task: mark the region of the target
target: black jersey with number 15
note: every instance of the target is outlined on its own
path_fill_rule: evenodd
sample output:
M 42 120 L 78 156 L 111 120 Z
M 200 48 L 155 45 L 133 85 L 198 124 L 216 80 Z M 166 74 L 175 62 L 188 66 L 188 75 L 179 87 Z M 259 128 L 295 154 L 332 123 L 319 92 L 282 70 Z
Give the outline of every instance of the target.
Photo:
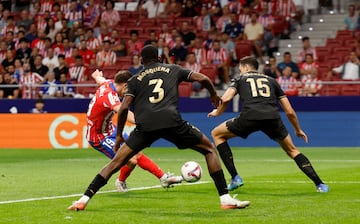
M 286 96 L 275 79 L 260 73 L 254 72 L 249 72 L 242 74 L 234 80 L 231 83 L 230 87 L 235 88 L 240 97 L 242 105 L 241 117 L 251 120 L 276 119 L 280 117 L 279 110 L 277 104 L 277 100 Z
M 133 105 L 137 128 L 143 131 L 147 131 L 178 126 L 182 119 L 180 114 L 178 111 L 178 84 L 183 81 L 187 81 L 192 72 L 177 65 L 173 65 L 158 63 L 152 63 L 147 66 L 139 73 L 135 76 L 131 77 L 128 82 L 128 89 L 126 94 L 134 97 Z

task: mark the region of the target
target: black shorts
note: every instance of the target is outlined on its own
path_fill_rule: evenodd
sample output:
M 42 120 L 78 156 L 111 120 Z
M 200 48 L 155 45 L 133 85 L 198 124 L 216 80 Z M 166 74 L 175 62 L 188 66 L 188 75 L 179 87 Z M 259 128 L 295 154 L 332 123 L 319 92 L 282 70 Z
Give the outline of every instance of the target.
M 132 149 L 137 152 L 142 150 L 147 147 L 151 146 L 152 143 L 161 138 L 165 139 L 174 144 L 180 149 L 190 148 L 200 143 L 203 134 L 199 129 L 184 121 L 179 126 L 168 128 L 152 131 L 147 132 L 141 131 L 136 128 L 132 131 L 129 137 L 126 141 L 126 144 Z
M 270 138 L 276 141 L 283 140 L 288 134 L 288 132 L 285 126 L 280 118 L 278 119 L 255 120 L 251 120 L 243 119 L 240 116 L 227 121 L 226 124 L 228 130 L 236 135 L 245 139 L 252 133 L 257 131 L 261 131 L 267 135 Z

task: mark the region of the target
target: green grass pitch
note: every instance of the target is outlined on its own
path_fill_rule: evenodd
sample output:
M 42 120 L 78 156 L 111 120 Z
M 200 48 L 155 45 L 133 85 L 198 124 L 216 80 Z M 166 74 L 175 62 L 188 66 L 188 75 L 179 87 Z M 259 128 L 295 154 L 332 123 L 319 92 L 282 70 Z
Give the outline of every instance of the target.
M 188 184 L 177 185 L 173 188 L 166 190 L 159 187 L 159 181 L 152 175 L 137 167 L 128 180 L 128 187 L 133 190 L 127 193 L 114 192 L 114 182 L 117 174 L 112 177 L 107 185 L 89 203 L 86 210 L 80 212 L 66 211 L 67 207 L 82 194 L 92 179 L 109 160 L 93 149 L 71 150 L 0 150 L 0 223 L 32 223 L 36 224 L 91 223 L 97 224 L 116 223 L 260 223 L 360 223 L 360 148 L 301 148 L 301 150 L 311 161 L 316 170 L 323 180 L 330 185 L 331 190 L 328 194 L 316 193 L 313 184 L 279 148 L 234 148 L 233 152 L 237 168 L 244 179 L 245 185 L 230 194 L 238 194 L 239 200 L 250 200 L 251 204 L 247 209 L 221 211 L 215 187 L 208 173 L 203 157 L 192 150 L 179 150 L 172 148 L 153 148 L 143 151 L 165 170 L 178 174 L 183 163 L 193 159 L 202 165 L 203 173 L 200 183 L 192 185 Z M 229 174 L 224 170 L 228 182 Z

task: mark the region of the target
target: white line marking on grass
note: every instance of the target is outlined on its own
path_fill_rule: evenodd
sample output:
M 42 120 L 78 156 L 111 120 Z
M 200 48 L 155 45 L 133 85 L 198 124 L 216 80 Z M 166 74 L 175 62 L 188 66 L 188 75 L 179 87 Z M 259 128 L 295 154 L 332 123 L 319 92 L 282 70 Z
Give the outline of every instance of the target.
M 34 201 L 51 200 L 58 199 L 75 197 L 79 197 L 83 195 L 84 194 L 73 194 L 69 195 L 51 196 L 46 197 L 32 198 L 15 200 L 1 201 L 0 200 L 0 205 L 3 204 L 7 204 L 18 203 Z M 310 181 L 284 181 L 278 180 L 274 181 L 268 180 L 270 181 L 262 180 L 264 181 L 259 180 L 261 181 L 246 181 L 245 184 L 247 183 L 266 184 L 281 184 L 285 183 L 290 184 L 306 184 L 313 183 Z M 149 189 L 162 188 L 161 185 L 153 185 L 155 186 L 150 186 L 134 188 L 129 188 L 129 191 L 136 191 L 145 190 Z M 327 184 L 360 184 L 360 181 L 326 181 Z M 195 183 L 185 183 L 177 185 L 178 186 L 196 185 L 203 184 L 207 184 L 212 182 L 210 181 L 199 181 Z M 102 194 L 118 192 L 115 190 L 109 190 L 107 191 L 100 191 L 96 193 L 98 194 Z
M 32 198 L 15 200 L 1 201 L 0 200 L 0 204 L 8 204 L 17 203 L 34 201 L 51 200 L 58 199 L 75 197 L 79 197 L 83 195 L 84 194 L 72 194 L 70 195 L 50 196 L 46 197 Z M 153 185 L 155 186 L 150 186 L 134 188 L 129 188 L 129 191 L 137 191 L 150 189 L 161 188 L 163 187 L 160 185 Z M 211 182 L 209 181 L 199 181 L 195 183 L 191 183 L 179 184 L 182 185 L 191 185 L 206 184 Z M 107 191 L 100 191 L 96 193 L 98 194 L 102 194 L 118 192 L 115 190 L 109 190 Z

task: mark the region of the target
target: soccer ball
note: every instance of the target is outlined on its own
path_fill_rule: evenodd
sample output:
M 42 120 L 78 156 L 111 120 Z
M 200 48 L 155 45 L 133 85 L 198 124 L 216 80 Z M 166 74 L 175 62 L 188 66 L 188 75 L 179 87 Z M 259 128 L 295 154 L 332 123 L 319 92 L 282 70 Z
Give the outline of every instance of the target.
M 202 171 L 201 165 L 194 161 L 187 161 L 181 168 L 181 174 L 183 178 L 186 182 L 195 182 L 201 179 Z

